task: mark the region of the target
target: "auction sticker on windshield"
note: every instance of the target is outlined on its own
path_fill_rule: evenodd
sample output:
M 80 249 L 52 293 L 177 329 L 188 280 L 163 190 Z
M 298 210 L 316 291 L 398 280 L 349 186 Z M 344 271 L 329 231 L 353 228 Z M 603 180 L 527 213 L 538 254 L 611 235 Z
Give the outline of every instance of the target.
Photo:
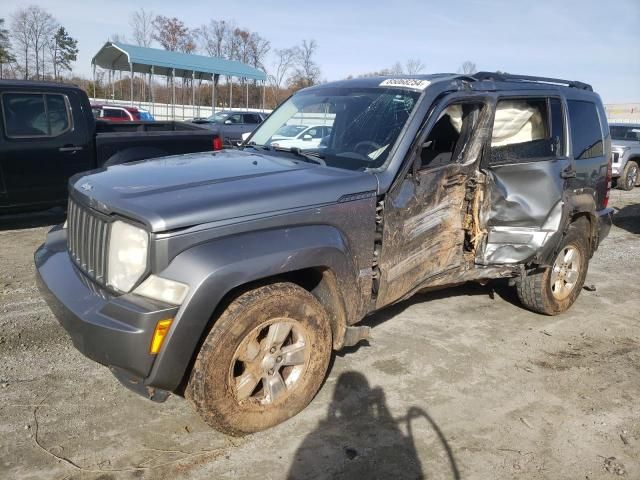
M 406 79 L 398 78 L 396 79 L 388 79 L 381 82 L 379 86 L 384 87 L 395 87 L 412 89 L 417 90 L 423 90 L 430 85 L 430 81 L 421 79 Z

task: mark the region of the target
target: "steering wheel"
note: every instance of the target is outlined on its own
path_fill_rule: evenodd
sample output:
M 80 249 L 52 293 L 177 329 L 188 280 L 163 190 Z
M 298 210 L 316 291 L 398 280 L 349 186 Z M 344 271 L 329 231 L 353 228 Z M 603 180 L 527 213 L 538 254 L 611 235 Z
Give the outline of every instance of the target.
M 357 143 L 354 147 L 354 151 L 365 156 L 372 152 L 381 148 L 381 145 L 380 145 L 375 142 L 367 140 L 363 141 L 361 141 Z M 363 153 L 360 149 L 367 146 L 372 147 L 374 147 Z

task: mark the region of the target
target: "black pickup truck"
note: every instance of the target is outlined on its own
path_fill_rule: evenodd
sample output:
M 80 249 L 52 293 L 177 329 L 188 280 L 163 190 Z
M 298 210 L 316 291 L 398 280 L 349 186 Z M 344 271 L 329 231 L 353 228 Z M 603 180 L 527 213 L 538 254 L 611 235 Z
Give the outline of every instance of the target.
M 222 148 L 222 140 L 219 134 L 193 124 L 178 122 L 129 122 L 111 123 L 94 120 L 87 94 L 77 86 L 54 83 L 0 80 L 0 102 L 2 114 L 0 118 L 0 213 L 46 208 L 66 203 L 68 178 L 79 172 L 144 159 L 176 154 L 218 150 Z

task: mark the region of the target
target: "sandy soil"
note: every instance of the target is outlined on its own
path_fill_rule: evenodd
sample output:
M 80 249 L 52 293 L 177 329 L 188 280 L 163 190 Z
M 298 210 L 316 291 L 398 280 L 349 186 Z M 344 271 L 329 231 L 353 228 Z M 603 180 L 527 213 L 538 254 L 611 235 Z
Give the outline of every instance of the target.
M 570 311 L 558 317 L 544 317 L 522 309 L 510 289 L 500 284 L 464 287 L 418 296 L 367 319 L 373 330 L 372 342 L 336 356 L 325 384 L 311 405 L 298 416 L 273 430 L 234 440 L 211 430 L 192 413 L 183 399 L 173 396 L 165 404 L 154 404 L 121 387 L 107 369 L 91 362 L 78 353 L 39 296 L 35 286 L 32 253 L 41 242 L 49 225 L 59 221 L 59 215 L 11 219 L 0 226 L 0 479 L 77 479 L 364 478 L 596 479 L 640 477 L 640 187 L 633 192 L 614 191 L 612 201 L 618 211 L 613 230 L 591 262 L 587 283 L 596 290 L 584 290 Z

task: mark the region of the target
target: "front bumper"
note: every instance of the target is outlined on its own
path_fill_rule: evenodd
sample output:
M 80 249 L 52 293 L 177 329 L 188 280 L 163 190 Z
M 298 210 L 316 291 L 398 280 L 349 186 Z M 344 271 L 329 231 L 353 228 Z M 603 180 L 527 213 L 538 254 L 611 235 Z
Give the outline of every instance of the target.
M 121 382 L 129 388 L 154 400 L 162 400 L 167 396 L 143 381 L 149 374 L 156 357 L 148 352 L 157 321 L 174 317 L 179 308 L 131 294 L 116 296 L 98 286 L 83 275 L 72 262 L 67 251 L 66 230 L 56 227 L 48 235 L 45 244 L 39 247 L 34 256 L 38 288 L 60 323 L 69 334 L 75 347 L 87 357 L 110 368 Z
M 613 208 L 606 208 L 596 212 L 598 223 L 598 236 L 596 246 L 596 249 L 599 245 L 608 235 L 612 226 Z

